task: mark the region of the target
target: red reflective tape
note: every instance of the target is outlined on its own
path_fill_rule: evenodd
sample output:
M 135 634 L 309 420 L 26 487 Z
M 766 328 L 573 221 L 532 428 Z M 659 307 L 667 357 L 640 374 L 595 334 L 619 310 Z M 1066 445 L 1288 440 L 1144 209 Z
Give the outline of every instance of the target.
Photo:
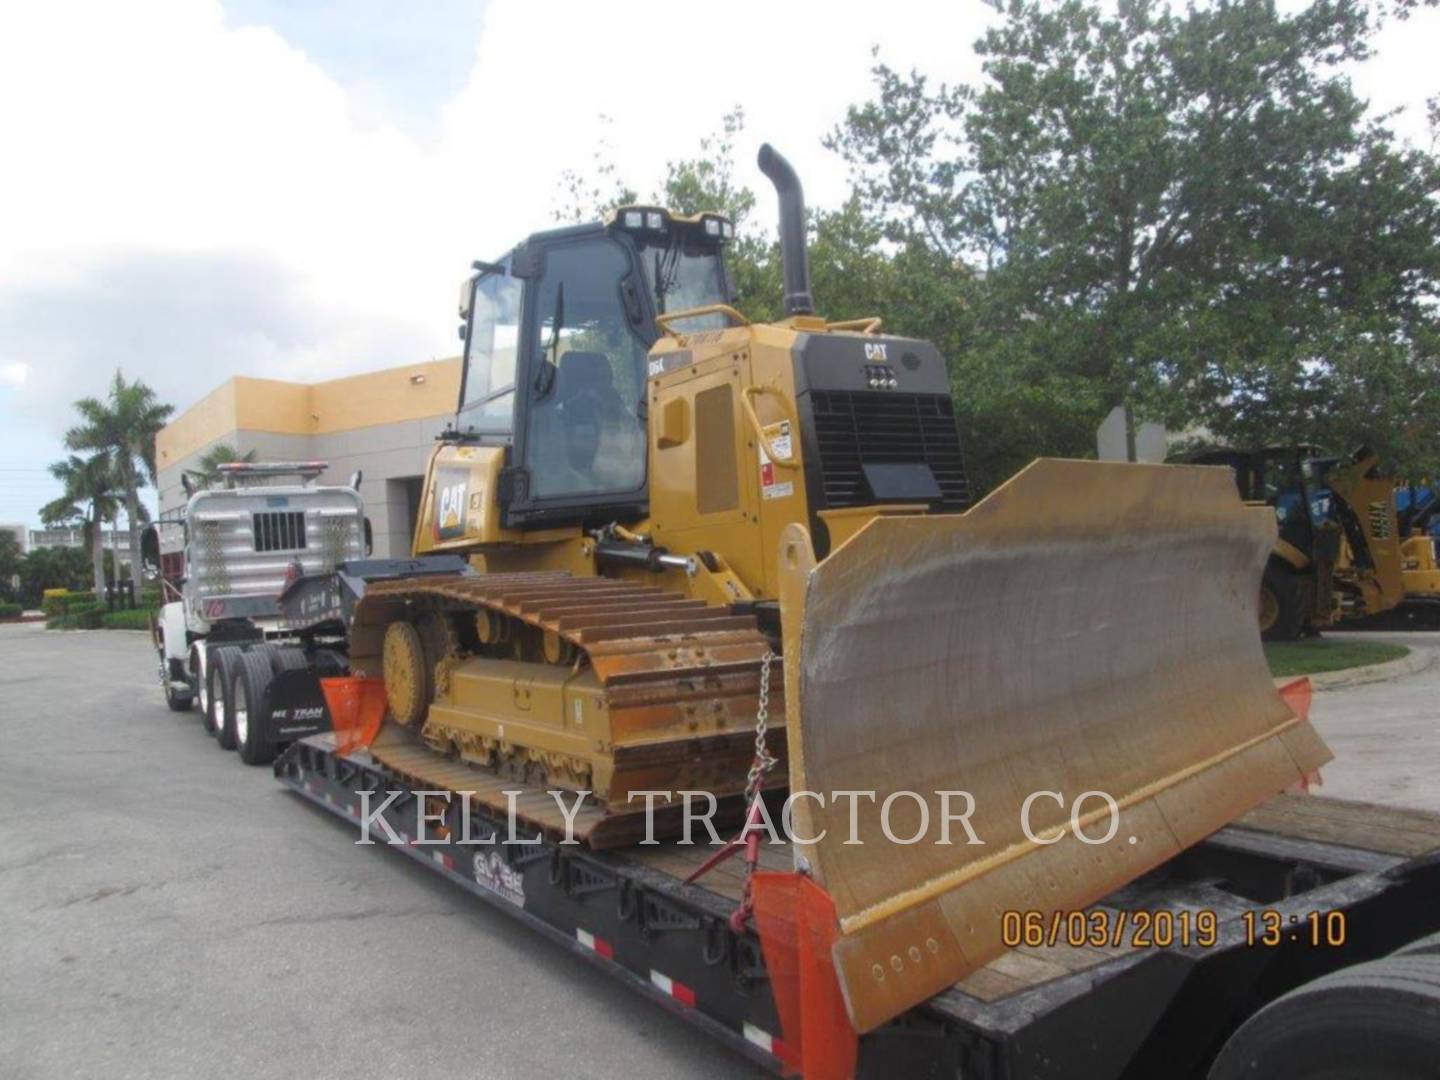
M 437 851 L 432 853 L 435 860 L 438 863 L 446 870 L 454 870 L 454 861 L 451 856 L 442 852 Z
M 578 941 L 587 948 L 607 959 L 614 959 L 614 948 L 608 941 L 578 927 L 575 932 Z
M 695 993 L 691 988 L 659 972 L 652 969 L 650 973 L 650 980 L 654 986 L 688 1007 L 694 1007 L 696 1003 Z

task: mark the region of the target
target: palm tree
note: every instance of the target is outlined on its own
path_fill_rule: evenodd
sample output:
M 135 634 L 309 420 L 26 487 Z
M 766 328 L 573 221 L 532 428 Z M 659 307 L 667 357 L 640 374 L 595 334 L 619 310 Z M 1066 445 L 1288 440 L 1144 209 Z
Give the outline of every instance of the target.
M 124 497 L 129 530 L 132 570 L 138 567 L 142 521 L 139 494 L 146 476 L 156 483 L 155 437 L 173 412 L 172 406 L 159 403 L 152 389 L 139 380 L 128 382 L 117 368 L 106 402 L 89 396 L 75 403 L 84 423 L 67 432 L 66 444 L 69 449 L 106 452 L 113 457 L 115 474 Z
M 219 465 L 234 463 L 250 463 L 256 459 L 256 451 L 252 449 L 240 454 L 235 447 L 227 443 L 217 443 L 200 458 L 196 470 L 200 475 L 205 486 L 213 485 L 221 476 Z
M 83 524 L 85 543 L 91 554 L 94 587 L 98 596 L 104 594 L 103 527 L 105 520 L 118 518 L 118 504 L 114 472 L 109 454 L 99 453 L 86 458 L 72 454 L 65 460 L 49 465 L 50 473 L 64 485 L 64 493 L 40 509 L 42 523 L 52 527 L 73 525 L 77 521 Z

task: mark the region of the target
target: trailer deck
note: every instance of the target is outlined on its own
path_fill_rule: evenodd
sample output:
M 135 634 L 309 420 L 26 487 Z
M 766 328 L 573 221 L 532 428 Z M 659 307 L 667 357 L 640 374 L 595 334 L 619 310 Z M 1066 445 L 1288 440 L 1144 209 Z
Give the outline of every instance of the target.
M 1440 925 L 1440 816 L 1308 795 L 1281 795 L 1086 912 L 1104 935 L 1045 924 L 1039 942 L 1018 945 L 949 989 L 860 1041 L 860 1075 L 991 1077 L 1201 1076 L 1227 1035 L 1258 1006 L 1325 971 L 1378 957 Z M 385 766 L 363 751 L 340 755 L 330 734 L 297 741 L 276 763 L 276 774 L 287 786 L 338 815 L 355 820 L 380 806 L 384 793 L 397 792 L 381 815 L 401 842 L 397 849 L 588 960 L 771 1071 L 784 1072 L 795 1061 L 782 1036 L 758 936 L 727 926 L 744 884 L 740 861 L 724 862 L 693 886 L 683 882 L 714 849 L 670 842 L 599 852 L 537 836 L 524 843 L 462 844 L 461 792 L 514 784 L 457 762 L 439 766 L 427 751 L 429 781 L 442 769 L 448 798 L 409 782 L 393 748 Z M 478 802 L 468 808 L 469 838 L 503 839 L 508 825 Z M 1311 944 L 1310 913 L 1343 912 L 1343 942 Z M 760 867 L 785 872 L 793 867 L 788 843 L 761 846 Z M 416 814 L 426 797 L 431 815 L 426 843 L 418 843 Z M 1198 941 L 1193 929 L 1201 916 L 1214 918 L 1214 941 Z M 1278 927 L 1272 944 L 1257 943 L 1271 926 Z M 371 835 L 382 844 L 387 838 L 378 822 Z

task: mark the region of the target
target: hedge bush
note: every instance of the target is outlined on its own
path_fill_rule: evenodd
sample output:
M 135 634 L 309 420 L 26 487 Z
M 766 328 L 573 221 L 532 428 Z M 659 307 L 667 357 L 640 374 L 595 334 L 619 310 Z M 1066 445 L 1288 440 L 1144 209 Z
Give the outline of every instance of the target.
M 47 619 L 46 625 L 47 629 L 101 629 L 103 613 L 97 608 L 92 608 L 69 614 L 60 614 Z
M 114 611 L 101 614 L 101 627 L 106 629 L 149 630 L 153 613 L 153 609 L 141 608 Z
M 0 619 L 20 617 L 23 613 L 23 606 L 18 603 L 0 601 Z
M 97 605 L 94 591 L 71 591 L 63 589 L 44 590 L 42 597 L 42 609 L 47 616 L 56 616 L 83 611 Z

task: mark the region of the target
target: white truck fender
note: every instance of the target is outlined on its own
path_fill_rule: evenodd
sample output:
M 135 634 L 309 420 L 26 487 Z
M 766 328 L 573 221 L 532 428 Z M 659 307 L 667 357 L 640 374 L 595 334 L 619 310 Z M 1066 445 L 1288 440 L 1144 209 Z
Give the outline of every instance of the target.
M 183 663 L 188 660 L 189 649 L 186 634 L 186 620 L 182 602 L 177 601 L 162 605 L 158 615 L 163 649 L 165 658 L 179 660 Z

